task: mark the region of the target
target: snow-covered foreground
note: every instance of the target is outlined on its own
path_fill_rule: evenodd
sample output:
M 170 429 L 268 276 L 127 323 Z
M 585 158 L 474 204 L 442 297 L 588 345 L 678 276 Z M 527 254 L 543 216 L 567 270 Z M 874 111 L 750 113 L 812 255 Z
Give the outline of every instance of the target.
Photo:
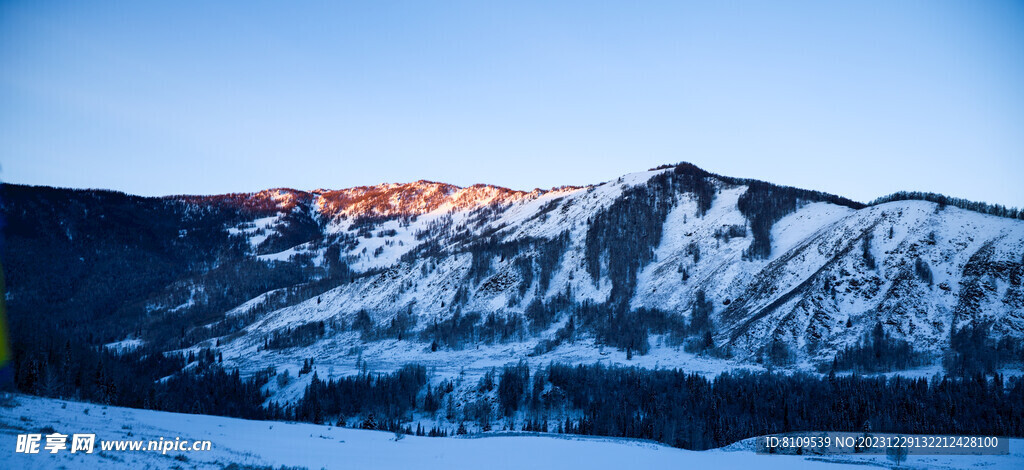
M 719 450 L 699 452 L 676 449 L 648 442 L 616 439 L 555 436 L 495 436 L 476 438 L 432 438 L 407 436 L 397 441 L 393 433 L 314 425 L 237 419 L 98 406 L 93 404 L 15 395 L 0 405 L 0 468 L 222 468 L 234 463 L 249 466 L 294 466 L 310 468 L 437 469 L 485 468 L 504 469 L 582 468 L 595 469 L 652 468 L 783 468 L 788 469 L 817 468 L 834 469 L 889 465 L 884 456 L 805 457 L 755 454 L 744 442 Z M 95 433 L 97 441 L 121 439 L 157 440 L 161 437 L 212 441 L 212 451 L 176 452 L 100 452 L 98 445 L 94 454 L 73 454 L 65 450 L 52 455 L 44 450 L 37 454 L 15 453 L 17 434 L 41 432 L 46 427 L 63 434 Z M 911 456 L 902 468 L 1024 468 L 1024 440 L 1011 440 L 1009 456 Z

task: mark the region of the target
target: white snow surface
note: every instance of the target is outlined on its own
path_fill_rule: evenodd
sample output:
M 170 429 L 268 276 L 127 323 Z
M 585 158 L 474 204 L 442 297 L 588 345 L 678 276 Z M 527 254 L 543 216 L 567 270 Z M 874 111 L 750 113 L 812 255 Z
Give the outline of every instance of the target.
M 710 451 L 686 451 L 646 441 L 566 435 L 507 435 L 492 433 L 460 438 L 436 438 L 407 436 L 398 440 L 393 433 L 308 424 L 248 420 L 112 407 L 69 401 L 17 395 L 3 399 L 0 408 L 0 439 L 7 443 L 0 452 L 0 467 L 15 469 L 107 469 L 138 468 L 221 469 L 232 463 L 255 466 L 286 466 L 313 469 L 355 468 L 392 469 L 550 469 L 583 468 L 595 470 L 633 468 L 799 469 L 847 469 L 890 465 L 883 455 L 800 456 L 755 454 L 748 442 Z M 18 433 L 39 433 L 45 426 L 64 434 L 95 433 L 97 440 L 139 439 L 144 441 L 173 438 L 212 441 L 212 451 L 129 452 L 99 451 L 89 454 L 68 452 L 29 454 L 13 452 Z M 910 456 L 901 468 L 986 469 L 1011 469 L 1024 467 L 1024 440 L 1010 440 L 1010 455 L 982 456 Z

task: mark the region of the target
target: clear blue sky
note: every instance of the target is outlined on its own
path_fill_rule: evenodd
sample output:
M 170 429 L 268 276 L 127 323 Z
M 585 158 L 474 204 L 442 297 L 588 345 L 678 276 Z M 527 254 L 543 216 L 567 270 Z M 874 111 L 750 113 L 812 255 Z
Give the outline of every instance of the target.
M 432 179 L 466 185 L 482 181 L 519 189 L 599 182 L 664 163 L 689 161 L 714 172 L 827 191 L 865 201 L 900 189 L 923 190 L 1024 207 L 1024 1 L 710 2 L 261 2 L 7 1 L 0 2 L 0 177 L 7 182 L 116 189 L 146 195 L 247 191 L 283 186 L 307 189 Z

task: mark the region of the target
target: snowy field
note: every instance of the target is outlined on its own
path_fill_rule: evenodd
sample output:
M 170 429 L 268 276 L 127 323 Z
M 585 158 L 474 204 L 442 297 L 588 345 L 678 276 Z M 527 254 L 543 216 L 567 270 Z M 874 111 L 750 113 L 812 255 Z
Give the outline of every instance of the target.
M 392 433 L 303 424 L 247 420 L 110 407 L 67 401 L 17 395 L 0 401 L 0 469 L 63 469 L 145 468 L 220 469 L 236 463 L 245 468 L 280 467 L 370 469 L 540 469 L 551 468 L 620 469 L 633 468 L 799 469 L 812 468 L 835 469 L 891 466 L 884 456 L 809 457 L 754 454 L 748 441 L 728 448 L 701 452 L 681 450 L 648 442 L 602 438 L 497 435 L 474 438 L 432 438 L 407 436 L 397 441 Z M 97 440 L 179 438 L 212 441 L 212 451 L 178 452 L 100 452 L 98 445 L 94 454 L 72 454 L 65 450 L 52 455 L 44 450 L 37 454 L 14 453 L 18 433 L 38 433 L 46 427 L 64 434 L 95 432 Z M 1011 440 L 1009 456 L 911 456 L 900 468 L 972 468 L 1001 469 L 1024 468 L 1024 440 Z

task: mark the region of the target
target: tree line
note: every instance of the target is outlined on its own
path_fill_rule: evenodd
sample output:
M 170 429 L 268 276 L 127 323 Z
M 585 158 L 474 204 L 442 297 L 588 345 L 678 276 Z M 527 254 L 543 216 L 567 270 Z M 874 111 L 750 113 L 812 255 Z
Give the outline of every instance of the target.
M 990 215 L 1015 219 L 1024 220 L 1024 213 L 1021 209 L 1008 207 L 998 204 L 992 204 L 953 197 L 935 193 L 914 191 L 902 191 L 875 199 L 869 205 L 873 206 L 891 202 L 900 201 L 919 200 L 937 203 L 940 209 L 950 206 Z
M 546 383 L 531 389 L 544 390 L 536 401 L 525 395 L 514 403 L 534 429 L 538 416 L 553 422 L 542 431 L 650 439 L 686 449 L 709 449 L 754 436 L 795 431 L 861 431 L 1016 436 L 1024 435 L 1024 379 L 1004 376 L 936 377 L 931 380 L 876 377 L 797 374 L 734 372 L 711 378 L 679 370 L 650 370 L 618 367 L 552 364 L 534 374 Z M 568 411 L 557 421 L 549 416 L 561 405 Z M 507 372 L 518 387 L 525 373 Z M 514 395 L 501 405 L 506 410 L 513 406 Z

